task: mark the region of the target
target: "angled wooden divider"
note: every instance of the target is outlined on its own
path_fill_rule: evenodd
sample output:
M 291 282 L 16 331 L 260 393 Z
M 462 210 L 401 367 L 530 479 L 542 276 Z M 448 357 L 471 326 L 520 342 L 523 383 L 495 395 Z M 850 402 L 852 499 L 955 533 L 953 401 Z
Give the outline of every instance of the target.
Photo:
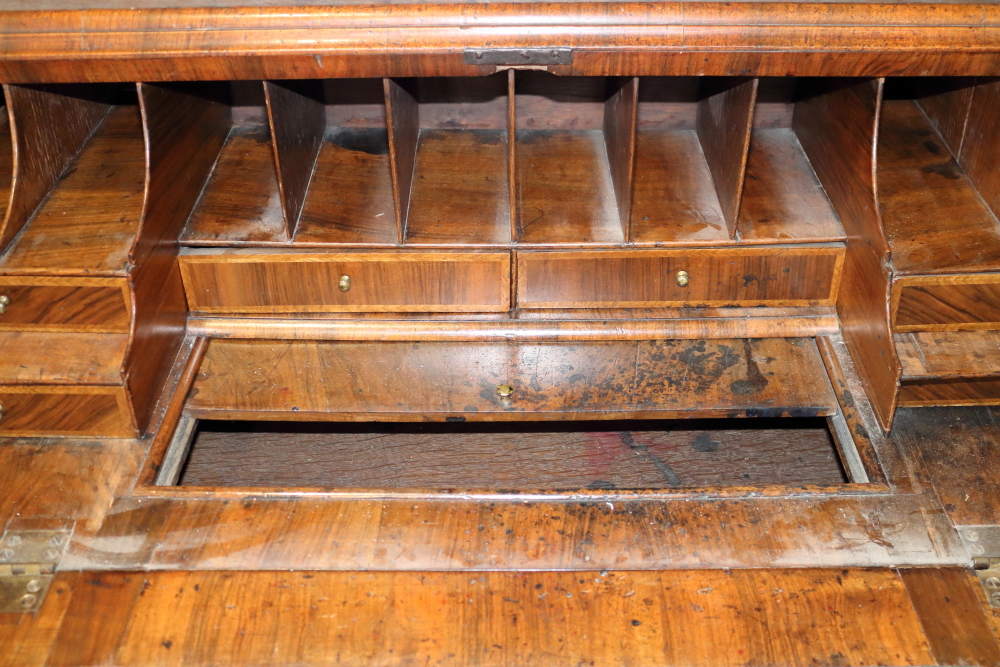
M 515 243 L 518 238 L 518 225 L 519 217 L 517 184 L 516 115 L 516 73 L 515 69 L 508 69 L 507 74 L 507 125 L 506 129 L 507 145 L 507 165 L 510 239 Z M 512 294 L 516 286 L 512 284 Z
M 413 84 L 388 78 L 383 80 L 384 84 L 386 110 L 389 139 L 389 149 L 395 207 L 398 244 L 404 243 L 419 130 L 419 106 L 413 94 L 404 87 Z
M 702 83 L 697 111 L 696 130 L 712 175 L 730 237 L 735 236 L 740 204 L 744 182 L 758 82 L 756 78 L 726 78 L 707 78 Z
M 325 109 L 320 97 L 323 93 L 318 81 L 299 82 L 264 82 L 264 88 L 271 138 L 276 166 L 286 234 L 289 239 L 294 238 L 326 129 Z
M 639 78 L 634 77 L 621 80 L 609 80 L 610 95 L 605 103 L 603 128 L 605 142 L 618 211 L 622 227 L 624 239 L 631 240 L 631 216 L 638 102 Z
M 13 146 L 11 142 L 11 135 L 8 108 L 3 98 L 2 87 L 0 89 L 0 114 L 0 220 L 5 219 L 12 187 L 14 160 Z M 0 245 L 0 251 L 4 250 Z
M 884 79 L 829 79 L 803 82 L 793 114 L 793 128 L 840 218 L 848 237 L 847 256 L 837 305 L 845 341 L 881 426 L 887 431 L 891 427 L 901 369 L 889 327 L 888 312 L 890 273 L 888 266 L 888 248 L 876 200 L 875 155 Z
M 13 238 L 18 234 L 101 121 L 111 108 L 106 99 L 108 87 L 88 85 L 24 86 L 4 85 L 4 94 L 9 111 L 13 144 L 13 179 L 12 190 L 0 233 L 0 250 L 6 249 Z

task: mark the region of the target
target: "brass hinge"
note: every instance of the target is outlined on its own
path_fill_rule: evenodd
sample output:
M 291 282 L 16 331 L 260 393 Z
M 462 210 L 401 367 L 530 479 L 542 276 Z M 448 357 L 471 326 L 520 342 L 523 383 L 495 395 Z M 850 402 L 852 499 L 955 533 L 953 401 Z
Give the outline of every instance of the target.
M 959 534 L 964 546 L 972 558 L 974 570 L 991 607 L 1000 609 L 1000 526 L 988 525 L 984 526 L 964 526 L 959 528 Z
M 70 531 L 52 531 L 32 530 L 28 531 L 9 531 L 0 537 L 0 613 L 37 612 L 52 581 L 56 567 L 69 541 Z

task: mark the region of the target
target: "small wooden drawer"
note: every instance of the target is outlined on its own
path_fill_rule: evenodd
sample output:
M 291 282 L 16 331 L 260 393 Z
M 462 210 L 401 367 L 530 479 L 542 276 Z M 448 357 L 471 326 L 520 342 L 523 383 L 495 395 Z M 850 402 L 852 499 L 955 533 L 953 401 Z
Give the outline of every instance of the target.
M 189 306 L 192 311 L 243 313 L 345 312 L 501 312 L 510 308 L 510 261 L 508 253 L 458 253 L 359 252 L 353 253 L 188 254 L 179 258 Z
M 126 280 L 74 278 L 0 276 L 0 303 L 4 312 L 0 313 L 0 331 L 66 331 L 112 333 L 128 333 L 130 329 L 130 314 L 128 288 Z
M 773 247 L 673 250 L 520 252 L 518 256 L 518 306 L 526 308 L 701 306 L 829 306 L 835 303 L 845 249 L 840 243 L 816 247 Z
M 93 436 L 129 438 L 135 437 L 132 415 L 124 388 L 108 386 L 62 387 L 30 385 L 26 386 L 0 386 L 0 436 Z
M 893 289 L 893 327 L 896 332 L 905 332 L 992 329 L 1000 328 L 1000 274 L 905 277 L 896 282 Z

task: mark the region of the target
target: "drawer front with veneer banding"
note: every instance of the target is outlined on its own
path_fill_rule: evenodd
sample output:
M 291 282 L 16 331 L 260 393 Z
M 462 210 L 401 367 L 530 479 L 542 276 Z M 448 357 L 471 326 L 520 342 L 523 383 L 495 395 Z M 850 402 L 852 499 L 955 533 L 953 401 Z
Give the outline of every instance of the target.
M 903 278 L 893 288 L 893 328 L 898 332 L 992 329 L 1000 329 L 1000 274 Z
M 510 262 L 508 253 L 371 253 L 283 254 L 193 254 L 180 257 L 182 273 L 189 306 L 192 311 L 244 313 L 335 312 L 503 312 L 509 309 Z
M 666 306 L 829 306 L 835 304 L 845 248 L 838 244 L 817 247 L 675 250 L 541 252 L 521 252 L 518 256 L 518 306 L 525 308 L 649 307 Z
M 66 331 L 100 333 L 129 333 L 131 320 L 127 284 L 125 280 L 79 279 L 0 276 L 0 331 Z
M 0 436 L 39 436 L 109 437 L 128 438 L 135 437 L 132 415 L 124 388 L 96 386 L 78 387 L 56 387 L 45 385 L 28 386 L 0 386 Z

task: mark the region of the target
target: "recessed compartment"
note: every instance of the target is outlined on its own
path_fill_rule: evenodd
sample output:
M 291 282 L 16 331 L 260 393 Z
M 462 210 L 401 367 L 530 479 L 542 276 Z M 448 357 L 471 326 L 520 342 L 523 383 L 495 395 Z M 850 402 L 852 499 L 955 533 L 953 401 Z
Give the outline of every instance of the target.
M 177 452 L 176 486 L 184 487 L 364 489 L 368 490 L 447 489 L 575 491 L 614 491 L 763 486 L 835 486 L 849 482 L 826 418 L 766 418 L 752 421 L 712 420 L 669 420 L 550 423 L 455 424 L 395 423 L 332 424 L 327 423 L 199 421 L 189 443 L 176 444 L 187 451 Z

